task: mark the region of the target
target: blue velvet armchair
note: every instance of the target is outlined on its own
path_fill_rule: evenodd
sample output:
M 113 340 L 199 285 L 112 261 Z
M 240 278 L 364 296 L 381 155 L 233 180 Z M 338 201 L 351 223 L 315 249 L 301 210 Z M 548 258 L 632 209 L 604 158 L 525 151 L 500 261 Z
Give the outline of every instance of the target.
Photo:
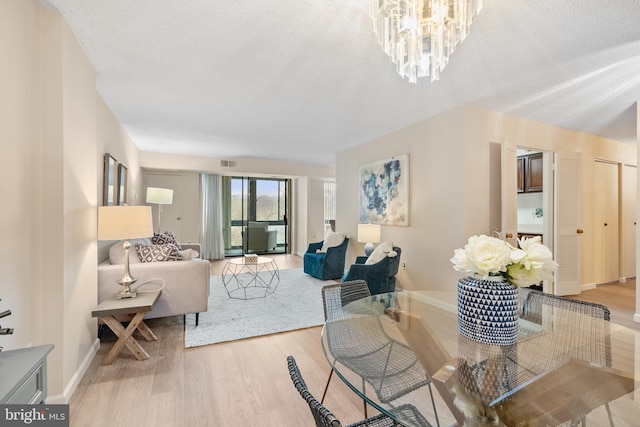
M 386 257 L 377 263 L 367 265 L 365 263 L 368 257 L 360 256 L 356 258 L 356 263 L 352 264 L 347 274 L 343 277 L 342 281 L 362 280 L 366 281 L 372 295 L 395 291 L 396 278 L 395 277 L 398 271 L 400 261 L 401 251 L 400 247 L 393 247 L 393 251 L 397 252 L 397 256 L 393 257 Z
M 346 236 L 343 241 L 339 246 L 329 247 L 326 253 L 316 253 L 316 250 L 322 249 L 323 241 L 309 244 L 307 251 L 304 255 L 303 259 L 304 267 L 304 272 L 316 278 L 323 280 L 337 279 L 342 277 L 344 272 L 346 252 L 348 244 L 348 239 Z

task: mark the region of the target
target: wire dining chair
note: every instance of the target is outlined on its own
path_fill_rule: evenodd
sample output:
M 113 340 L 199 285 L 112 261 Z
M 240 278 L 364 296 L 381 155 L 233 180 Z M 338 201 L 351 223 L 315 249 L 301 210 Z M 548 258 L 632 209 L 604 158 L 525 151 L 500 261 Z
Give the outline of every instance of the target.
M 372 386 L 380 402 L 388 403 L 424 386 L 428 386 L 437 424 L 439 424 L 435 402 L 431 386 L 431 380 L 411 349 L 405 344 L 389 337 L 385 331 L 376 313 L 354 313 L 343 309 L 344 306 L 356 300 L 370 296 L 366 281 L 358 280 L 323 287 L 322 291 L 326 322 L 324 331 L 331 356 L 363 379 L 363 393 L 366 394 L 365 382 Z M 384 294 L 374 296 L 378 299 L 391 298 Z M 323 394 L 323 402 L 331 377 L 331 373 Z M 367 416 L 365 401 L 365 417 Z
M 317 427 L 341 427 L 342 425 L 337 417 L 310 393 L 293 356 L 287 356 L 288 369 L 293 383 L 300 394 L 307 403 L 314 418 Z M 410 421 L 412 425 L 417 425 L 425 427 L 430 427 L 431 425 L 413 405 L 405 404 L 393 409 L 392 413 L 396 414 L 403 420 Z M 384 414 L 380 414 L 369 418 L 367 418 L 352 424 L 346 427 L 386 427 L 401 426 L 394 419 Z
M 611 367 L 610 314 L 609 308 L 601 304 L 572 299 L 541 292 L 534 290 L 530 290 L 525 297 L 521 310 L 521 318 L 538 327 L 538 333 L 544 333 L 551 330 L 555 333 L 550 334 L 549 343 L 544 349 L 537 348 L 533 342 L 526 350 L 527 352 L 544 351 L 544 355 L 530 358 L 533 362 L 527 367 L 534 372 L 544 372 L 572 358 L 583 360 L 599 366 Z M 583 415 L 568 422 L 569 425 L 586 424 L 586 412 Z M 614 425 L 612 415 L 607 402 L 605 406 L 610 424 Z M 527 341 L 525 340 L 518 345 L 527 346 Z

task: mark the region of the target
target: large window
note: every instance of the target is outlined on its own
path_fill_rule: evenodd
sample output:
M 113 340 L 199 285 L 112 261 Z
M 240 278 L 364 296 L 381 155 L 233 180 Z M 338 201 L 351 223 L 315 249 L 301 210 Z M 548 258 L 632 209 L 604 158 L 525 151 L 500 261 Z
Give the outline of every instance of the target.
M 289 180 L 281 179 L 242 177 L 225 177 L 223 181 L 226 195 L 223 214 L 227 221 L 229 232 L 225 234 L 226 255 L 239 255 L 247 252 L 270 253 L 283 253 L 288 252 L 288 227 L 287 220 Z M 263 243 L 262 232 L 251 231 L 257 226 L 263 227 L 266 232 Z M 272 245 L 273 235 L 277 235 L 277 244 Z M 253 236 L 249 235 L 253 232 Z

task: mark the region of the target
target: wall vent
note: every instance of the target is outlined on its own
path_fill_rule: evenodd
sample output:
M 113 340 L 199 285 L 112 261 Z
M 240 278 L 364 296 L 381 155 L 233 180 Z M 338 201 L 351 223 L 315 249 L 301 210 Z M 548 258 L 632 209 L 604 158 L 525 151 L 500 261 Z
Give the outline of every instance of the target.
M 236 167 L 236 161 L 225 160 L 221 160 L 220 162 L 220 166 L 223 167 Z

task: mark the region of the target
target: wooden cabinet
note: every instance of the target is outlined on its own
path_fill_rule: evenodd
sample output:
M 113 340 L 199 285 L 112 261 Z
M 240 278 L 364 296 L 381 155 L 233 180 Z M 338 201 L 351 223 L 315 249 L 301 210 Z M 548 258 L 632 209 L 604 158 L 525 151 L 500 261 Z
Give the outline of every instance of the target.
M 522 193 L 543 192 L 543 153 L 530 154 L 532 155 L 520 156 L 517 159 L 517 189 L 518 193 Z
M 525 183 L 525 192 L 539 192 L 543 191 L 543 157 L 542 153 L 538 153 L 531 155 L 527 156 L 526 172 Z
M 525 191 L 525 158 L 523 157 L 518 157 L 517 160 L 517 193 L 521 193 Z

